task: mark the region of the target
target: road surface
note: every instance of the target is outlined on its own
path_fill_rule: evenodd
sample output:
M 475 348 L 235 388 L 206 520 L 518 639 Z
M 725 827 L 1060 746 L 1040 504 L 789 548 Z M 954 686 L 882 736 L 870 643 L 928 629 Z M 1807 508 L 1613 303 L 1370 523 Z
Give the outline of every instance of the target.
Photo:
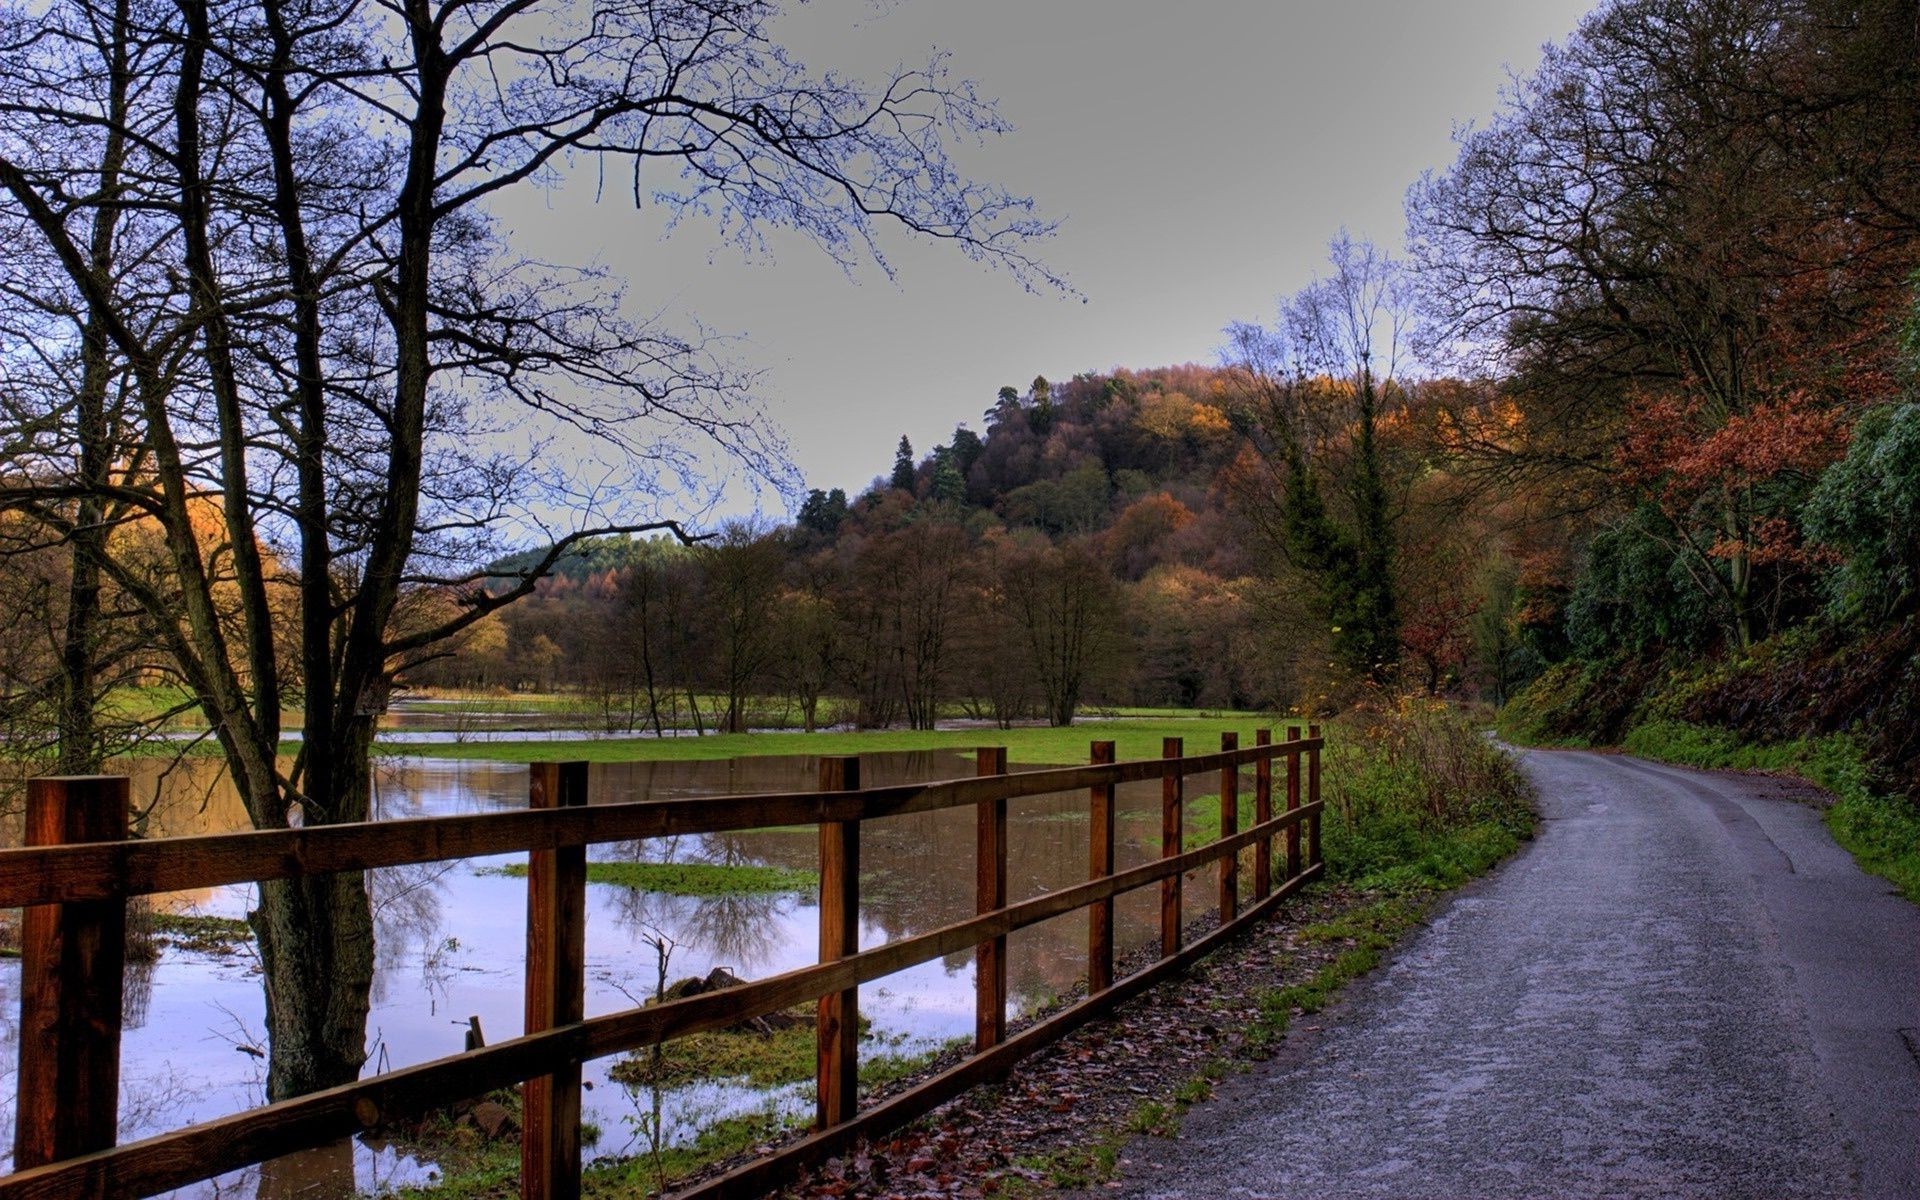
M 1920 912 L 1832 843 L 1815 810 L 1772 779 L 1665 767 L 1627 756 L 1525 751 L 1521 763 L 1538 788 L 1543 821 L 1538 838 L 1489 879 L 1467 889 L 1312 1033 L 1297 1022 L 1285 1055 L 1223 1085 L 1215 1101 L 1191 1110 L 1178 1141 L 1139 1139 L 1126 1149 L 1121 1195 L 1166 1200 L 1226 1197 L 1823 1197 L 1920 1198 Z

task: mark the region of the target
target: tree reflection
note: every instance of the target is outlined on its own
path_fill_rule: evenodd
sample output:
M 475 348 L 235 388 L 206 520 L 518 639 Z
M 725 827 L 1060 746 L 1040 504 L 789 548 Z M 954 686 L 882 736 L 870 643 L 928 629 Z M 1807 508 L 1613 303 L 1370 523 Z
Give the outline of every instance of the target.
M 758 971 L 771 957 L 779 942 L 777 920 L 789 898 L 773 894 L 744 894 L 703 897 L 672 896 L 620 887 L 610 906 L 615 922 L 635 940 L 642 940 L 655 931 L 664 931 L 680 946 L 699 949 L 746 975 Z

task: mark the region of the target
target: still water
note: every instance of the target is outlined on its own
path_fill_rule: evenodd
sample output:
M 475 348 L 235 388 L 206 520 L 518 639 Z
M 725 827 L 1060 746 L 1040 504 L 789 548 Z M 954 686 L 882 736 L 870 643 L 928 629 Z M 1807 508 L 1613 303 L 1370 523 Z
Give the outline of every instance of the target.
M 491 1041 L 521 1032 L 526 882 L 488 871 L 525 859 L 520 855 L 380 870 L 369 877 L 376 908 L 377 961 L 369 1023 L 369 1074 L 457 1053 L 474 1016 Z M 128 969 L 122 1056 L 121 1140 L 136 1139 L 264 1103 L 264 1003 L 251 956 L 167 948 L 157 963 Z M 669 978 L 704 975 L 718 965 L 753 979 L 809 965 L 817 959 L 817 899 L 799 894 L 681 897 L 589 884 L 586 1011 L 589 1017 L 634 1006 L 652 993 L 660 966 L 656 942 L 671 944 Z M 974 912 L 974 812 L 964 808 L 875 820 L 863 826 L 860 945 L 868 948 L 969 916 Z M 914 967 L 860 988 L 860 1008 L 873 1027 L 862 1054 L 914 1054 L 973 1031 L 973 958 L 971 952 Z M 347 1195 L 431 1180 L 435 1166 L 387 1145 L 358 1138 L 181 1191 L 180 1196 L 284 1198 Z M 817 779 L 817 759 L 780 756 L 716 761 L 595 765 L 589 781 L 593 803 L 810 789 Z M 409 756 L 378 764 L 378 817 L 386 819 L 486 812 L 526 805 L 525 767 Z M 1009 896 L 1016 901 L 1085 879 L 1088 828 L 1086 796 L 1078 792 L 1010 803 Z M 244 812 L 214 759 L 192 759 L 166 769 L 144 765 L 134 771 L 135 802 L 148 808 L 146 834 L 153 837 L 245 828 Z M 812 827 L 606 844 L 588 850 L 596 860 L 760 864 L 812 871 L 818 862 Z M 1084 977 L 1086 917 L 1076 912 L 1011 936 L 1008 1003 L 1015 1014 L 1046 1002 Z M 689 1140 L 705 1121 L 756 1110 L 811 1111 L 811 1084 L 768 1091 L 718 1082 L 672 1089 L 659 1099 L 666 1140 Z M 611 1058 L 585 1064 L 584 1118 L 601 1131 L 590 1157 L 639 1152 L 656 1097 L 608 1078 Z M 863 755 L 863 775 L 869 787 L 972 775 L 972 757 L 947 751 Z M 1117 856 L 1122 869 L 1158 854 L 1158 784 L 1121 788 Z M 0 959 L 0 1151 L 11 1151 L 19 976 L 18 961 Z M 1156 936 L 1157 892 L 1145 888 L 1117 902 L 1116 935 L 1122 953 Z M 157 898 L 169 910 L 241 918 L 251 905 L 251 887 L 226 887 Z M 1210 889 L 1189 885 L 1187 902 L 1197 911 Z

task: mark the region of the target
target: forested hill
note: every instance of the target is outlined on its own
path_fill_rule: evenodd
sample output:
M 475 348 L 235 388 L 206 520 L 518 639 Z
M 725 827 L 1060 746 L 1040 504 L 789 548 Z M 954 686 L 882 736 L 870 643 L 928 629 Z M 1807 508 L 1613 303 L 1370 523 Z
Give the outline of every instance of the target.
M 478 630 L 465 652 L 425 668 L 438 679 L 516 687 L 568 684 L 671 694 L 774 697 L 821 717 L 924 724 L 949 711 L 1066 720 L 1084 703 L 1228 704 L 1325 711 L 1421 691 L 1506 703 L 1510 736 L 1620 743 L 1707 759 L 1831 759 L 1881 789 L 1920 793 L 1920 30 L 1912 0 L 1849 4 L 1619 0 L 1598 9 L 1482 127 L 1462 134 L 1458 162 L 1411 188 L 1409 260 L 1337 237 L 1322 277 L 1281 300 L 1272 324 L 1231 326 L 1220 365 L 1108 371 L 999 389 L 935 448 L 901 447 L 866 490 L 814 490 L 787 525 L 736 526 L 691 551 L 666 542 L 589 546 L 535 596 Z M 1430 352 L 1417 375 L 1404 367 L 1414 342 Z
M 983 434 L 962 420 L 947 442 L 918 457 L 903 435 L 892 465 L 852 505 L 840 490 L 811 492 L 797 514 L 797 526 L 815 536 L 832 537 L 853 506 L 866 522 L 899 520 L 903 506 L 943 509 L 941 515 L 979 529 L 993 523 L 1061 539 L 1104 534 L 1117 525 L 1135 560 L 1122 571 L 1136 579 L 1155 563 L 1141 556 L 1140 537 L 1199 520 L 1203 524 L 1173 556 L 1227 553 L 1220 524 L 1227 505 L 1226 475 L 1257 423 L 1249 409 L 1250 396 L 1227 368 L 1184 366 L 1080 374 L 1058 385 L 1037 377 L 1026 391 L 1005 385 L 979 419 Z

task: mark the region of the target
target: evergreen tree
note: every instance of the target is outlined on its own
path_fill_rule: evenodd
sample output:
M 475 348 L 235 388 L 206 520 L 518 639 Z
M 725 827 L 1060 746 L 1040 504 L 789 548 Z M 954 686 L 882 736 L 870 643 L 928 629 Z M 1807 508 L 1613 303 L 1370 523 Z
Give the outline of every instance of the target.
M 915 477 L 913 451 L 908 437 L 903 433 L 898 445 L 890 485 L 894 489 L 913 492 Z
M 1045 437 L 1050 430 L 1054 419 L 1054 408 L 1051 396 L 1051 386 L 1044 376 L 1036 376 L 1032 385 L 1032 393 L 1034 404 L 1029 420 L 1030 427 L 1037 436 Z

